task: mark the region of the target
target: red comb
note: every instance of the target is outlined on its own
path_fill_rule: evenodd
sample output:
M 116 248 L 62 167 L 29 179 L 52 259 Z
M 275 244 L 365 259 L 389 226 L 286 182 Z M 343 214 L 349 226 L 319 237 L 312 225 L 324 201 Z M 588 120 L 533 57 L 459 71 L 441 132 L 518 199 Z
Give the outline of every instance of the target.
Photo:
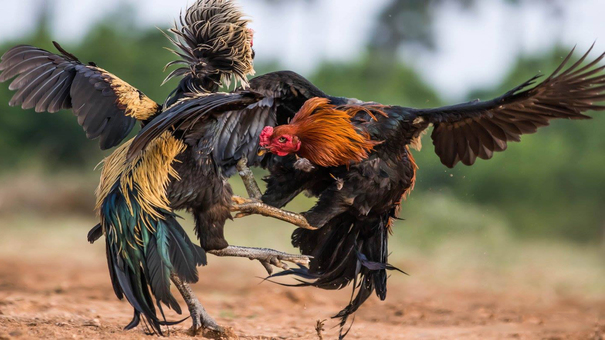
M 266 126 L 262 131 L 260 135 L 260 146 L 268 146 L 270 143 L 270 139 L 273 134 L 273 127 L 269 126 Z

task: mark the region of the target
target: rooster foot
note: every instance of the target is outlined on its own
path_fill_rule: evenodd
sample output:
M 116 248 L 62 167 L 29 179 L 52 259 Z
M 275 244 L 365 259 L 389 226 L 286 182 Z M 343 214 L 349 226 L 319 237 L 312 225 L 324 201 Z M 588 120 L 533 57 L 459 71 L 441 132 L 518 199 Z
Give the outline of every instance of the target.
M 171 279 L 181 294 L 188 307 L 192 321 L 192 327 L 188 330 L 189 335 L 194 336 L 201 335 L 208 338 L 217 339 L 238 339 L 232 329 L 219 326 L 215 320 L 210 316 L 195 295 L 188 283 L 184 282 L 174 273 L 171 274 Z
M 271 249 L 233 246 L 227 246 L 229 247 L 219 250 L 213 250 L 208 252 L 219 257 L 241 257 L 248 258 L 251 260 L 258 260 L 267 271 L 269 275 L 273 273 L 273 266 L 286 270 L 289 269 L 288 265 L 284 262 L 289 262 L 300 265 L 307 266 L 310 262 L 311 257 L 303 255 L 291 254 Z
M 234 218 L 239 218 L 253 214 L 258 214 L 264 216 L 276 218 L 292 224 L 304 229 L 315 230 L 318 228 L 311 226 L 303 215 L 287 211 L 265 204 L 258 200 L 245 198 L 237 196 L 232 196 L 232 203 L 231 212 L 237 212 Z
M 216 338 L 220 339 L 219 335 L 228 333 L 226 329 L 218 325 L 214 319 L 210 316 L 198 300 L 191 302 L 187 301 L 187 303 L 192 321 L 192 327 L 190 328 L 188 333 L 193 336 L 202 335 L 206 337 L 206 333 L 215 334 L 212 338 Z

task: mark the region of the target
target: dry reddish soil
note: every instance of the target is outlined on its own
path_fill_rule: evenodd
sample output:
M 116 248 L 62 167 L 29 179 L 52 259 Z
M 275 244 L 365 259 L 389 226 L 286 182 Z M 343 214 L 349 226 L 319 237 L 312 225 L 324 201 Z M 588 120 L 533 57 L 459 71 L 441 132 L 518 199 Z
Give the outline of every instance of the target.
M 391 286 L 390 296 L 385 303 L 372 298 L 357 315 L 348 339 L 603 339 L 605 332 L 605 302 L 560 299 L 546 300 L 523 294 L 501 294 L 430 287 L 407 283 L 404 290 L 397 287 L 398 279 Z M 0 264 L 0 339 L 56 338 L 121 339 L 154 338 L 145 335 L 141 329 L 122 331 L 121 327 L 128 323 L 132 311 L 127 304 L 116 299 L 111 289 L 104 265 L 101 261 L 88 263 L 67 258 L 52 260 L 38 260 L 36 264 L 5 257 Z M 347 301 L 347 292 L 334 293 L 309 289 L 291 289 L 267 283 L 260 284 L 257 277 L 262 271 L 227 260 L 220 260 L 221 264 L 204 269 L 202 280 L 194 287 L 206 307 L 222 325 L 231 327 L 241 339 L 319 339 L 315 327 L 317 320 L 326 319 Z M 170 337 L 181 339 L 191 338 L 186 334 L 187 320 L 183 325 L 170 328 Z M 323 334 L 324 339 L 336 339 L 335 321 L 327 320 Z
M 560 278 L 578 280 L 585 277 L 599 288 L 603 281 L 597 276 L 585 276 L 600 270 L 598 264 L 583 272 L 580 264 L 588 262 L 581 259 L 569 273 L 550 280 L 559 262 L 549 266 L 531 265 L 527 271 L 500 273 L 499 265 L 491 264 L 477 271 L 453 275 L 444 270 L 452 265 L 436 266 L 437 259 L 405 257 L 395 263 L 413 275 L 392 274 L 387 301 L 381 302 L 374 296 L 357 313 L 348 339 L 605 339 L 605 299 L 602 293 L 590 293 L 585 288 L 573 289 L 556 283 Z M 66 223 L 82 226 L 90 225 L 89 221 L 52 221 L 43 219 L 31 221 L 8 220 L 0 223 L 0 339 L 153 339 L 158 337 L 145 335 L 141 328 L 129 331 L 121 330 L 131 319 L 132 310 L 126 302 L 118 301 L 112 291 L 106 267 L 103 242 L 90 246 L 84 241 L 85 227 L 73 228 Z M 200 300 L 221 325 L 230 327 L 240 339 L 320 339 L 315 328 L 317 320 L 327 320 L 322 333 L 323 339 L 337 339 L 336 321 L 328 319 L 347 303 L 350 291 L 322 291 L 311 288 L 289 288 L 262 281 L 259 277 L 265 274 L 260 264 L 244 259 L 219 259 L 211 256 L 209 266 L 200 269 L 200 282 L 193 286 Z M 186 332 L 191 320 L 186 320 L 183 324 L 169 328 L 169 337 L 176 339 L 192 339 Z M 458 268 L 470 267 L 469 257 Z M 178 314 L 168 314 L 170 320 L 178 320 Z M 283 230 L 274 228 L 272 232 L 277 234 Z

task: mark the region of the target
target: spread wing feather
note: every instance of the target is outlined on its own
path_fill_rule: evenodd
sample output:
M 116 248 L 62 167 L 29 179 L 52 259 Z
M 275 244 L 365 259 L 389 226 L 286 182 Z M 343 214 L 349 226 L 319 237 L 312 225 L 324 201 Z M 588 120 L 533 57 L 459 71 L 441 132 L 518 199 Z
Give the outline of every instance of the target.
M 258 93 L 247 91 L 241 91 L 232 93 L 209 93 L 189 94 L 175 103 L 175 104 L 167 108 L 142 129 L 133 141 L 128 153 L 128 158 L 132 159 L 148 146 L 148 144 L 160 136 L 166 131 L 172 129 L 176 131 L 182 131 L 186 134 L 197 129 L 208 131 L 208 118 L 213 114 L 217 114 L 228 111 L 240 109 L 258 101 L 262 98 Z M 211 129 L 213 136 L 216 132 Z
M 489 101 L 477 101 L 434 109 L 414 110 L 421 124 L 431 123 L 435 126 L 431 136 L 437 154 L 444 165 L 452 167 L 461 162 L 466 165 L 473 165 L 477 157 L 490 160 L 494 153 L 505 150 L 509 141 L 519 142 L 522 134 L 535 133 L 539 127 L 548 126 L 551 119 L 590 119 L 583 112 L 591 110 L 604 110 L 605 106 L 594 104 L 605 100 L 605 77 L 602 73 L 605 66 L 595 67 L 605 56 L 601 55 L 591 62 L 582 66 L 592 48 L 576 62 L 565 69 L 571 58 L 573 50 L 550 76 L 536 86 L 531 87 L 539 77 L 534 77 L 500 97 Z
M 98 67 L 82 64 L 76 57 L 62 49 L 56 42 L 55 45 L 62 55 L 58 55 L 32 46 L 20 45 L 12 48 L 2 56 L 0 64 L 0 83 L 16 77 L 8 88 L 16 92 L 8 104 L 12 106 L 20 106 L 24 109 L 33 109 L 37 112 L 56 112 L 62 109 L 72 109 L 89 139 L 100 138 L 100 148 L 106 149 L 116 146 L 129 134 L 137 120 L 147 120 L 160 111 L 161 107 L 138 90 L 112 74 Z

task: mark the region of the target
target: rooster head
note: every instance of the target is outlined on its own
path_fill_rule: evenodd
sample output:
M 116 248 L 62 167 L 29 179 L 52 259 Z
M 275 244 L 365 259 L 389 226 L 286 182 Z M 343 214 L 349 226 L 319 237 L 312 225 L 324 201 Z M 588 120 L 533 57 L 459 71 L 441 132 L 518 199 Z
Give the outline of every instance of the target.
M 274 128 L 270 126 L 264 128 L 260 136 L 260 144 L 261 148 L 258 155 L 261 155 L 268 151 L 279 156 L 285 156 L 289 154 L 296 153 L 300 150 L 301 142 L 297 136 L 293 134 L 293 128 L 287 125 Z
M 367 133 L 359 130 L 351 124 L 352 109 L 347 107 L 338 107 L 329 103 L 329 98 L 312 98 L 307 100 L 289 124 L 282 125 L 275 127 L 268 126 L 264 128 L 260 136 L 260 146 L 259 155 L 270 152 L 279 156 L 294 154 L 307 159 L 312 163 L 324 167 L 348 165 L 352 162 L 359 162 L 368 157 L 369 153 L 378 142 L 372 141 Z

